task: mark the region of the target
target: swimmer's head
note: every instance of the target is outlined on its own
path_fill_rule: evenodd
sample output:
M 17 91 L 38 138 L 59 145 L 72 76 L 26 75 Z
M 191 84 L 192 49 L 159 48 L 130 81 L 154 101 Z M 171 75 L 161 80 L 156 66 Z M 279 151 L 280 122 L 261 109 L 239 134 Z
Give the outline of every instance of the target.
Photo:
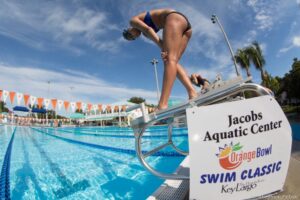
M 124 39 L 131 41 L 136 39 L 136 38 L 140 36 L 141 33 L 142 32 L 135 28 L 128 28 L 123 30 L 123 35 Z
M 196 74 L 192 74 L 190 77 L 190 81 L 195 85 L 199 84 L 198 83 L 198 80 L 196 76 Z

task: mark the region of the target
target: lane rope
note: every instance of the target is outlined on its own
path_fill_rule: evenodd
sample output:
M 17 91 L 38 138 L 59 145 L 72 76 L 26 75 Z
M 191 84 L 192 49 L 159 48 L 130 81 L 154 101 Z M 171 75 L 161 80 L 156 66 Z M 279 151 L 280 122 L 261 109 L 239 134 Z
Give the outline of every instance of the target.
M 77 144 L 94 148 L 106 150 L 116 152 L 127 153 L 125 154 L 135 155 L 136 153 L 136 151 L 131 149 L 125 149 L 113 147 L 106 146 L 95 144 L 83 142 L 76 140 L 66 138 L 52 134 L 46 132 L 39 129 L 33 128 L 31 127 L 34 131 L 56 138 L 70 143 Z M 154 154 L 152 154 L 152 156 L 156 156 L 173 157 L 186 157 L 176 152 L 157 152 Z M 146 155 L 147 151 L 146 151 L 141 152 Z
M 13 143 L 14 137 L 17 127 L 15 127 L 5 154 L 3 163 L 1 171 L 0 180 L 0 199 L 3 200 L 10 200 L 10 167 L 11 155 Z

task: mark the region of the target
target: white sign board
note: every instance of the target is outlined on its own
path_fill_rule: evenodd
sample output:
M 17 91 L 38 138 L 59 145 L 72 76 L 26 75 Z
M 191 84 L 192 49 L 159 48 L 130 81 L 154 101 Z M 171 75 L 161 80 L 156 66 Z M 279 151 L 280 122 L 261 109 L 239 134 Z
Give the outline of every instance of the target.
M 290 125 L 279 105 L 273 97 L 269 96 L 262 96 L 245 100 L 230 102 L 207 106 L 195 107 L 187 109 L 187 116 L 189 140 L 190 164 L 190 199 L 220 199 L 224 200 L 229 199 L 246 199 L 264 196 L 277 191 L 282 190 L 287 173 L 290 158 L 292 138 Z

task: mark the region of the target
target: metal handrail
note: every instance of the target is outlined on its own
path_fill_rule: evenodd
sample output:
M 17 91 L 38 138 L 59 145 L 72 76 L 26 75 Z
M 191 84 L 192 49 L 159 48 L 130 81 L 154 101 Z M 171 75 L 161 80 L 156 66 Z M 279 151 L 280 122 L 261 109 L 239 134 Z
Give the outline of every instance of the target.
M 167 146 L 171 145 L 172 148 L 179 153 L 184 155 L 188 155 L 188 152 L 183 151 L 179 149 L 173 144 L 172 137 L 172 123 L 169 124 L 168 133 L 168 142 L 154 149 L 149 151 L 145 154 L 142 153 L 142 146 L 141 148 L 142 137 L 147 127 L 163 119 L 172 118 L 182 115 L 186 115 L 186 108 L 193 106 L 200 106 L 209 105 L 217 103 L 221 101 L 229 101 L 229 97 L 231 97 L 239 93 L 247 91 L 252 91 L 257 92 L 259 96 L 267 95 L 271 95 L 271 92 L 265 88 L 257 84 L 249 83 L 242 83 L 226 89 L 219 92 L 203 98 L 193 102 L 193 104 L 191 100 L 188 104 L 183 104 L 177 107 L 170 109 L 165 112 L 160 112 L 156 113 L 155 117 L 151 118 L 148 115 L 147 117 L 143 116 L 144 119 L 146 119 L 139 129 L 136 129 L 135 136 L 136 137 L 135 144 L 136 151 L 138 158 L 141 163 L 148 171 L 157 176 L 164 179 L 183 180 L 188 180 L 189 176 L 180 175 L 176 174 L 171 174 L 163 173 L 158 171 L 152 167 L 146 162 L 145 158 L 162 149 Z

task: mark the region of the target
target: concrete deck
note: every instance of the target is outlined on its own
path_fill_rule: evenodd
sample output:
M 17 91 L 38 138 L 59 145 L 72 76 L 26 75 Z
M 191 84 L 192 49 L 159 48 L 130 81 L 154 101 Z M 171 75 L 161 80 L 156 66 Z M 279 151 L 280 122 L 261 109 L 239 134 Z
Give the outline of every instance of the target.
M 273 196 L 264 199 L 271 200 L 282 200 L 280 199 L 289 200 L 300 200 L 300 145 L 300 141 L 293 141 L 292 149 L 292 153 L 287 177 L 283 191 Z M 148 197 L 148 200 L 178 200 L 182 199 L 185 200 L 189 198 L 189 181 L 171 180 L 166 180 L 152 195 Z M 189 158 L 187 157 L 181 164 L 176 171 L 176 173 L 184 175 L 189 175 Z
M 300 142 L 298 141 L 293 141 L 292 150 L 292 156 L 291 156 L 289 168 L 287 177 L 284 188 L 282 192 L 274 196 L 267 198 L 269 200 L 281 199 L 292 200 L 299 200 L 300 198 L 300 188 L 299 190 L 300 184 Z

